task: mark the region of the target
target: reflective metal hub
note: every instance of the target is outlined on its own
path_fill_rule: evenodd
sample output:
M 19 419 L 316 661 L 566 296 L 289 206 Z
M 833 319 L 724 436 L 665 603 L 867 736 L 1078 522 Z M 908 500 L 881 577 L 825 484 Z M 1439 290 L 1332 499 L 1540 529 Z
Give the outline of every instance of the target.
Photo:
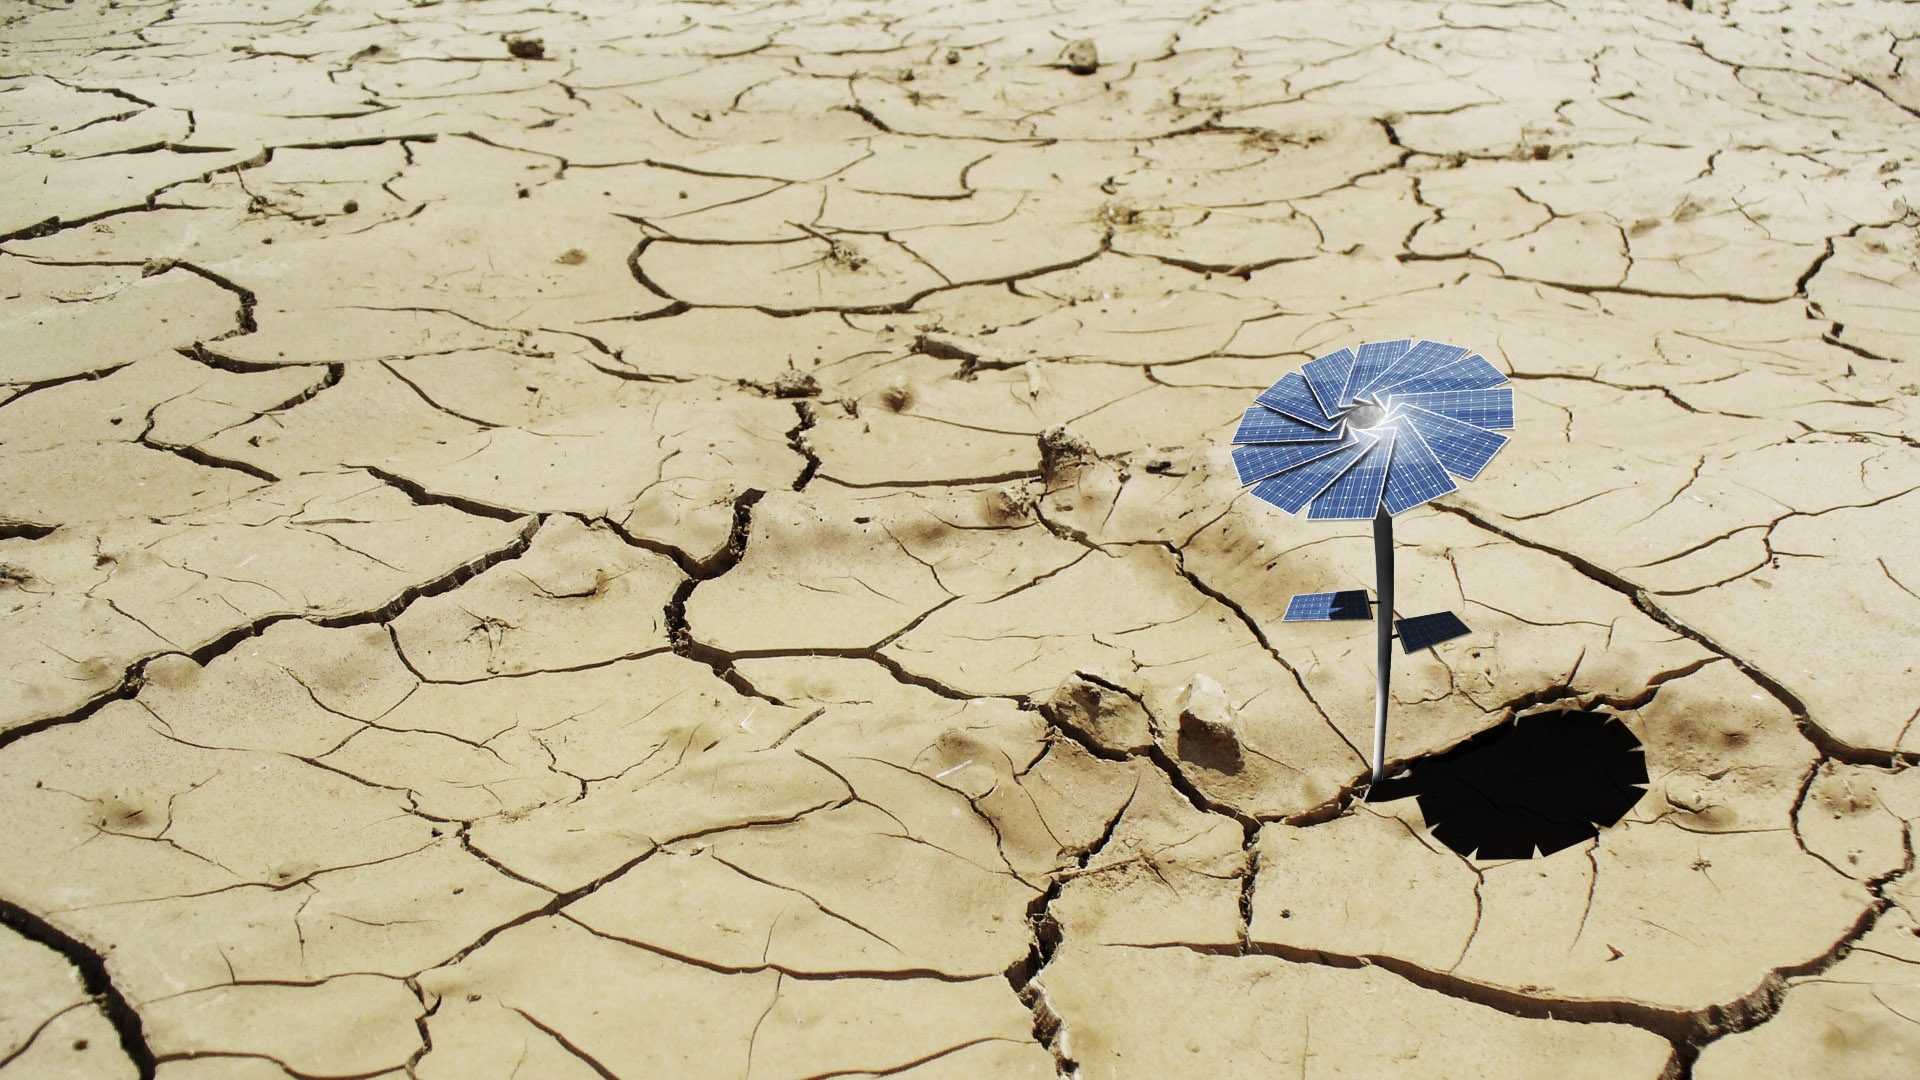
M 1351 410 L 1345 418 L 1349 426 L 1358 429 L 1368 429 L 1378 426 L 1386 417 L 1386 410 L 1378 405 L 1362 404 Z

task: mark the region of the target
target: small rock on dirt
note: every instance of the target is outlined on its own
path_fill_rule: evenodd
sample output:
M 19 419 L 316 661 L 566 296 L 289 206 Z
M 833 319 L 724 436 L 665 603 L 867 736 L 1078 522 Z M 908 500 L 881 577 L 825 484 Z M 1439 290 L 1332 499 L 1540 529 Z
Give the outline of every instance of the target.
M 1238 763 L 1241 753 L 1238 731 L 1238 716 L 1225 690 L 1216 680 L 1204 674 L 1196 674 L 1179 696 L 1178 703 L 1182 756 L 1191 760 L 1216 759 L 1224 763 Z
M 772 385 L 773 394 L 779 398 L 804 398 L 817 396 L 821 391 L 815 375 L 790 368 L 777 376 Z
M 1050 476 L 1061 467 L 1093 460 L 1098 456 L 1093 447 L 1085 438 L 1062 424 L 1043 430 L 1038 439 L 1043 472 Z
M 1091 75 L 1097 72 L 1099 63 L 1096 45 L 1091 39 L 1081 39 L 1073 42 L 1067 46 L 1062 55 L 1063 62 L 1069 71 L 1077 75 Z

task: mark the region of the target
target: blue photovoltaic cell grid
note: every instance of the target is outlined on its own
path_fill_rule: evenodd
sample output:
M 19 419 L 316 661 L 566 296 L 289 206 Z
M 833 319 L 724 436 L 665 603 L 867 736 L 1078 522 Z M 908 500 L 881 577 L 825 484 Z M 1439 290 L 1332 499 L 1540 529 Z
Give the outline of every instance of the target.
M 1462 422 L 1489 429 L 1510 429 L 1514 426 L 1513 389 L 1503 387 L 1494 389 L 1437 393 L 1393 394 L 1395 404 L 1415 406 Z
M 1308 512 L 1309 519 L 1372 519 L 1379 511 L 1393 443 L 1393 429 L 1388 426 L 1366 434 L 1376 440 L 1360 460 L 1313 500 Z
M 1466 634 L 1471 632 L 1461 619 L 1452 612 L 1445 611 L 1396 621 L 1395 625 L 1404 653 L 1411 653 Z
M 1447 474 L 1443 466 L 1412 425 L 1396 419 L 1397 433 L 1391 453 L 1387 482 L 1382 501 L 1389 514 L 1396 514 L 1454 490 L 1458 487 Z
M 1469 351 L 1465 348 L 1435 341 L 1422 340 L 1417 342 L 1387 369 L 1358 391 L 1360 396 L 1371 396 L 1394 384 L 1423 373 L 1440 369 L 1465 357 Z
M 1409 372 L 1409 378 L 1394 382 L 1383 382 L 1375 388 L 1376 392 L 1396 395 L 1408 393 L 1458 391 L 1490 388 L 1507 382 L 1508 378 L 1483 357 L 1475 355 L 1425 374 Z
M 1342 407 L 1354 405 L 1356 393 L 1390 368 L 1411 346 L 1411 338 L 1390 341 L 1367 343 L 1360 346 L 1356 360 L 1349 372 L 1340 400 Z
M 1334 440 L 1340 438 L 1339 432 L 1323 430 L 1262 406 L 1257 405 L 1246 410 L 1232 441 L 1237 444 L 1256 443 L 1273 443 Z
M 1282 621 L 1314 621 L 1366 619 L 1371 616 L 1370 600 L 1366 590 L 1346 590 L 1348 591 L 1301 594 L 1292 597 Z
M 1492 430 L 1514 427 L 1514 399 L 1508 376 L 1482 357 L 1460 346 L 1422 339 L 1368 342 L 1318 357 L 1271 385 L 1244 414 L 1233 438 L 1236 471 L 1255 497 L 1291 513 L 1318 519 L 1366 520 L 1381 511 L 1395 515 L 1457 489 L 1455 478 L 1474 479 L 1508 439 Z M 1343 422 L 1348 410 L 1365 401 L 1389 410 L 1381 426 L 1359 432 Z
M 1325 414 L 1319 407 L 1303 376 L 1298 372 L 1291 372 L 1279 380 L 1256 398 L 1256 402 L 1324 430 L 1332 430 L 1337 422 Z
M 1290 513 L 1297 513 L 1367 451 L 1369 443 L 1356 439 L 1340 444 L 1333 453 L 1257 483 L 1250 490 L 1254 496 Z
M 1404 422 L 1413 426 L 1448 472 L 1463 479 L 1474 479 L 1507 440 L 1506 436 L 1491 432 L 1412 406 L 1403 407 Z
M 1236 445 L 1231 454 L 1242 485 L 1259 481 L 1340 450 L 1342 445 L 1334 440 L 1310 443 Z
M 1352 366 L 1356 359 L 1352 349 L 1343 349 L 1312 361 L 1302 367 L 1301 372 L 1317 400 L 1323 412 L 1330 416 L 1341 410 L 1340 395 Z

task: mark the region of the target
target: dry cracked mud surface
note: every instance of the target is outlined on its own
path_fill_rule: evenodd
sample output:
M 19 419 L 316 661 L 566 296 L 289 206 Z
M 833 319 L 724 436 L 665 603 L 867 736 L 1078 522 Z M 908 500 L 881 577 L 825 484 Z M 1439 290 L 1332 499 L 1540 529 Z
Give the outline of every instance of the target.
M 283 0 L 35 0 L 0 13 L 0 975 L 0 1077 L 272 1078 L 1393 1077 L 1895 1078 L 1920 1054 L 1920 673 L 1920 208 L 1919 7 L 1886 1 L 944 3 Z M 1294 522 L 1239 492 L 1225 445 L 1250 396 L 1319 351 L 1408 334 L 1473 344 L 1515 379 L 1520 426 L 1486 476 L 1400 523 L 1403 604 L 1460 611 L 1477 633 L 1396 662 L 1396 768 L 1577 708 L 1620 718 L 1645 748 L 1646 794 L 1599 837 L 1536 859 L 1482 860 L 1436 841 L 1415 800 L 1357 801 L 1371 721 L 1371 627 L 1281 623 L 1291 593 L 1371 584 L 1365 525 Z M 1235 732 L 1227 754 L 1181 722 L 1188 698 L 1209 696 Z

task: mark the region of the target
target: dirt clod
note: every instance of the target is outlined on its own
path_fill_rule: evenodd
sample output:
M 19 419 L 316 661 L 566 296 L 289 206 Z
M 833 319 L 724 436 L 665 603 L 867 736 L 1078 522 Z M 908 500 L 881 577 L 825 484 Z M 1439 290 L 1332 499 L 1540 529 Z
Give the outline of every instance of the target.
M 1079 39 L 1069 44 L 1062 53 L 1062 63 L 1071 73 L 1082 76 L 1095 74 L 1099 68 L 1099 61 L 1097 47 L 1091 39 Z

